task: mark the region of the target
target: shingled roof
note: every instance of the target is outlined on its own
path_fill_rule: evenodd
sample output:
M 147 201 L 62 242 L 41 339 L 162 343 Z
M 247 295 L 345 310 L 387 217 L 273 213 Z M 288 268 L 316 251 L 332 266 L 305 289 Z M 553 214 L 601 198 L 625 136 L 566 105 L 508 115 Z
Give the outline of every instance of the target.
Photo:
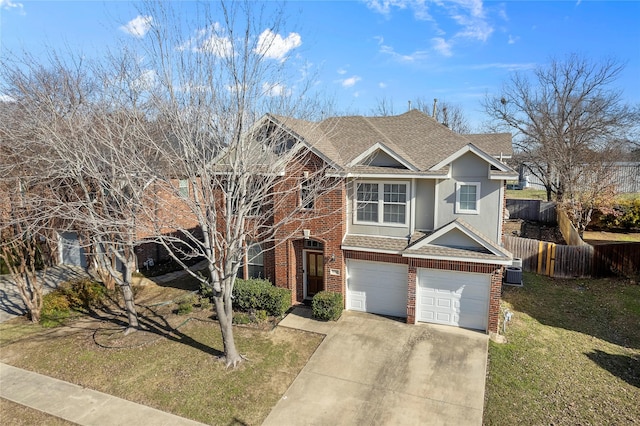
M 467 145 L 472 144 L 493 157 L 508 156 L 512 155 L 511 134 L 484 134 L 462 135 L 454 132 L 428 115 L 416 110 L 412 110 L 403 114 L 395 116 L 374 117 L 356 116 L 334 117 L 318 122 L 313 122 L 280 116 L 270 116 L 274 121 L 282 125 L 341 169 L 351 169 L 353 161 L 377 144 L 383 145 L 422 172 L 429 171 L 432 167 Z

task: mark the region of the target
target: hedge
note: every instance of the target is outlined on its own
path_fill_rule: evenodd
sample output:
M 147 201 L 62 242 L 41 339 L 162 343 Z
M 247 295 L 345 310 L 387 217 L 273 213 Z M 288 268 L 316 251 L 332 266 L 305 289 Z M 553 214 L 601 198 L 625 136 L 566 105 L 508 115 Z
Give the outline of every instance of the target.
M 263 310 L 272 316 L 283 316 L 291 305 L 291 290 L 275 287 L 269 281 L 262 279 L 252 279 L 246 280 L 240 279 L 236 279 L 233 290 L 233 307 L 241 311 L 248 312 L 253 312 Z
M 312 300 L 312 311 L 315 318 L 322 320 L 331 320 L 335 321 L 340 318 L 343 308 L 343 297 L 341 293 L 330 292 L 326 291 L 321 291 L 314 296 Z

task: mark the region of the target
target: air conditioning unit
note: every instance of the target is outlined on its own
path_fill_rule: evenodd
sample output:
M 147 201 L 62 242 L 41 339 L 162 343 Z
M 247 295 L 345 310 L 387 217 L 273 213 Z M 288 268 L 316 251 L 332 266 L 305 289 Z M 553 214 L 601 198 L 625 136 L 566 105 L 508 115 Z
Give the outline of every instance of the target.
M 522 268 L 522 259 L 520 258 L 514 257 L 512 261 L 512 265 L 510 266 L 517 268 Z
M 523 286 L 522 277 L 522 268 L 518 267 L 515 267 L 507 267 L 505 276 L 504 281 L 505 284 L 517 286 Z

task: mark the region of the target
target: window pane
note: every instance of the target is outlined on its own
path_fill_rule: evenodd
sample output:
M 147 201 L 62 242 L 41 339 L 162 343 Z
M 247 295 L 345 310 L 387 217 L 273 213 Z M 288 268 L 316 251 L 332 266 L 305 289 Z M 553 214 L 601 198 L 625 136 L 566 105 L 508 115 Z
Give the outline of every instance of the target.
M 323 275 L 323 261 L 324 259 L 322 255 L 318 255 L 317 258 L 317 275 L 318 277 L 322 277 Z
M 460 208 L 464 210 L 476 210 L 477 191 L 477 187 L 474 185 L 460 185 L 460 193 L 459 197 L 460 203 Z
M 406 201 L 406 185 L 402 184 L 384 184 L 384 202 L 405 203 Z
M 404 204 L 390 204 L 384 206 L 384 222 L 389 223 L 400 223 L 405 224 L 405 214 L 406 208 Z
M 357 220 L 359 221 L 378 222 L 378 203 L 362 203 L 358 202 L 357 205 Z
M 309 262 L 309 275 L 314 276 L 316 276 L 316 265 L 315 261 L 317 256 L 311 255 L 308 256 Z
M 358 184 L 357 191 L 357 201 L 378 201 L 378 188 L 377 184 L 369 184 L 362 183 Z

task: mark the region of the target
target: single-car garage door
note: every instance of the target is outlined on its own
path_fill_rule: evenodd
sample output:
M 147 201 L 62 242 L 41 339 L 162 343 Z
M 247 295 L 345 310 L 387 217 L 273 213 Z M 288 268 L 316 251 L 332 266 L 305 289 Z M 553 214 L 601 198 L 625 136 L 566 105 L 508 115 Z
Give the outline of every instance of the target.
M 352 310 L 401 317 L 406 317 L 407 301 L 407 266 L 388 263 L 353 260 L 347 260 L 347 309 Z
M 420 268 L 418 274 L 417 320 L 423 322 L 429 322 L 483 330 L 487 329 L 490 288 L 490 274 L 469 273 L 452 271 Z

